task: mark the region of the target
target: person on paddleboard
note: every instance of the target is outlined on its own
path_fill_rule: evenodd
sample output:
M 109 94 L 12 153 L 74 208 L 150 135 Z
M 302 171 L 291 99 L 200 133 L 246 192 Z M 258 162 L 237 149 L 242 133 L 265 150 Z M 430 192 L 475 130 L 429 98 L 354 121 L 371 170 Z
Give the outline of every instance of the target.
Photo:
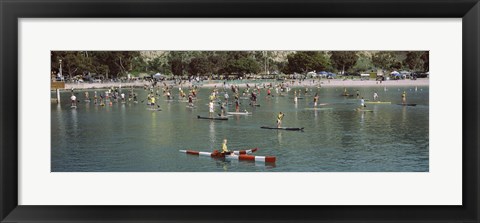
M 318 93 L 316 93 L 314 97 L 314 107 L 316 107 L 319 99 Z
M 284 115 L 282 112 L 280 112 L 277 117 L 277 128 L 281 128 L 281 125 Z
M 74 107 L 75 106 L 76 108 L 76 96 L 72 93 L 70 100 L 71 98 L 71 106 Z
M 150 99 L 150 105 L 152 109 L 154 108 L 155 104 L 155 100 L 156 100 L 154 96 L 153 95 Z
M 220 153 L 230 153 L 230 151 L 228 149 L 227 143 L 227 139 L 224 139 L 222 145 L 222 152 Z
M 401 96 L 402 98 L 402 104 L 406 104 L 406 93 L 404 90 Z
M 364 109 L 362 108 L 366 107 L 364 98 L 362 97 L 360 101 L 360 108 L 358 109 Z
M 188 98 L 188 102 L 190 107 L 193 107 L 193 95 L 191 94 L 189 94 Z
M 90 101 L 89 94 L 88 90 L 87 92 L 86 90 L 84 94 L 85 95 L 85 99 L 86 101 Z
M 373 100 L 376 101 L 378 100 L 378 94 L 376 90 L 373 95 Z
M 236 112 L 239 112 L 239 97 L 238 93 L 236 94 L 235 95 L 235 106 Z
M 225 99 L 225 103 L 228 103 L 229 96 L 227 92 L 225 91 L 224 97 Z
M 225 111 L 225 102 L 221 103 L 221 115 L 219 116 L 224 117 Z
M 121 93 L 121 97 L 122 103 L 125 103 L 125 94 L 123 93 Z
M 212 100 L 210 101 L 208 107 L 209 105 L 209 117 L 212 118 L 213 117 L 214 109 L 214 104 Z

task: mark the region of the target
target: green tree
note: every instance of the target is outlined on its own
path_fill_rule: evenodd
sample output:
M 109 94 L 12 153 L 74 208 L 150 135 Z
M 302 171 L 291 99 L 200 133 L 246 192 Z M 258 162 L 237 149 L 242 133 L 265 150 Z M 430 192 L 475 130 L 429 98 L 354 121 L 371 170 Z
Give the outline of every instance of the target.
M 343 73 L 351 68 L 355 65 L 358 59 L 358 54 L 354 51 L 332 51 L 331 54 L 330 59 L 335 68 Z
M 395 55 L 391 52 L 383 51 L 379 51 L 381 52 L 374 53 L 372 56 L 372 62 L 374 66 L 383 70 L 386 70 L 391 68 L 391 67 L 396 61 Z
M 429 71 L 429 51 L 425 51 L 422 55 L 421 58 L 423 61 L 423 69 L 425 72 Z
M 374 66 L 372 61 L 372 57 L 370 54 L 370 53 L 364 51 L 362 52 L 358 52 L 357 54 L 358 58 L 356 64 L 351 69 L 357 72 L 362 72 L 374 69 Z
M 325 52 L 317 51 L 298 51 L 287 56 L 288 64 L 288 68 L 283 70 L 290 73 L 293 72 L 297 72 L 304 73 L 309 71 L 318 70 L 316 71 L 323 70 L 331 66 L 329 57 Z
M 197 56 L 199 57 L 195 57 L 191 59 L 188 67 L 189 69 L 189 73 L 193 75 L 203 75 L 207 74 L 210 70 L 211 67 L 208 59 L 202 55 Z
M 422 60 L 422 56 L 424 53 L 425 52 L 417 51 L 409 51 L 404 62 L 411 70 L 416 71 L 423 70 L 424 68 L 424 60 Z

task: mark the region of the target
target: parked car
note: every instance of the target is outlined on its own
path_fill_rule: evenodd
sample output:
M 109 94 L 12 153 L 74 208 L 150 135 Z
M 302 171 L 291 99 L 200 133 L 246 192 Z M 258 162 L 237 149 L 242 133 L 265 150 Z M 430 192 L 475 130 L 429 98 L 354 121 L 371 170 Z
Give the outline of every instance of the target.
M 427 78 L 429 76 L 429 72 L 414 72 L 410 75 L 415 76 L 418 78 Z

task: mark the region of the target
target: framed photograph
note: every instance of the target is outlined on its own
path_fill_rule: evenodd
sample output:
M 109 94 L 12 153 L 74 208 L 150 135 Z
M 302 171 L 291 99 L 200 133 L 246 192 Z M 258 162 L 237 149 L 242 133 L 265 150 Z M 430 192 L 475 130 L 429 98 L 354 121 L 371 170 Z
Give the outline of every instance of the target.
M 48 1 L 1 1 L 1 110 L 0 114 L 1 150 L 0 218 L 2 222 L 186 222 L 293 222 L 371 222 L 479 222 L 479 212 L 478 91 L 480 6 L 477 0 L 459 1 L 269 1 L 265 2 L 211 1 Z

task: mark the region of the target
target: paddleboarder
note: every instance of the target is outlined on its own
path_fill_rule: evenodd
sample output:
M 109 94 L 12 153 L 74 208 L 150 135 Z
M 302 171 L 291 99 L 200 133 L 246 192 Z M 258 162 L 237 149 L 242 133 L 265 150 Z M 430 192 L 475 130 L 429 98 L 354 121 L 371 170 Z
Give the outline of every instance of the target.
M 281 128 L 281 124 L 284 117 L 284 114 L 281 112 L 280 112 L 277 117 L 277 128 Z
M 209 102 L 209 117 L 212 118 L 213 117 L 214 109 L 214 104 L 212 100 Z
M 360 109 L 366 107 L 364 98 L 362 97 L 360 101 Z
M 193 107 L 193 95 L 191 94 L 189 94 L 188 98 L 188 102 L 190 107 Z
M 154 96 L 153 95 L 150 99 L 150 105 L 153 110 L 155 105 L 155 100 L 156 100 Z
M 90 102 L 89 93 L 88 91 L 85 91 L 84 96 L 85 94 L 85 100 L 86 102 Z
M 402 98 L 402 104 L 406 104 L 406 93 L 404 90 L 401 96 Z
M 76 107 L 76 96 L 72 93 L 70 100 L 71 98 L 71 105 L 72 107 Z
M 317 107 L 318 100 L 319 100 L 318 92 L 317 92 L 314 97 L 314 107 Z
M 230 151 L 228 149 L 227 143 L 227 139 L 224 139 L 222 145 L 222 153 L 221 151 L 222 155 L 224 153 L 230 153 Z
M 373 100 L 376 101 L 378 100 L 378 94 L 376 90 L 373 95 Z

